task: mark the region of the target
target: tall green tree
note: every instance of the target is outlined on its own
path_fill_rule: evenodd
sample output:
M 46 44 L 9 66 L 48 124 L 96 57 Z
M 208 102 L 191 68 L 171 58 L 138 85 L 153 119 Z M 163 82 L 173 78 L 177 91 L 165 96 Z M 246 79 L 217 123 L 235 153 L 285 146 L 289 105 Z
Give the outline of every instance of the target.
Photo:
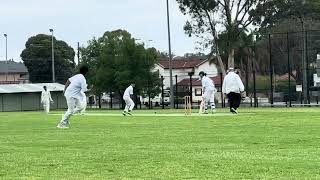
M 160 88 L 161 83 L 159 77 L 159 72 L 152 72 L 152 71 L 157 61 L 158 54 L 155 48 L 145 49 L 143 44 L 136 43 L 134 38 L 127 31 L 121 30 L 115 30 L 117 31 L 105 32 L 101 38 L 90 40 L 87 47 L 81 49 L 83 62 L 89 65 L 91 69 L 91 73 L 89 75 L 89 80 L 94 86 L 97 92 L 97 93 L 108 92 L 116 92 L 122 95 L 125 88 L 133 82 L 136 84 L 136 88 L 135 92 L 144 93 L 155 96 L 160 92 Z
M 219 34 L 226 34 L 226 38 L 224 39 L 227 43 L 226 50 L 228 52 L 227 63 L 229 67 L 234 67 L 234 54 L 237 47 L 237 43 L 242 32 L 246 30 L 248 26 L 252 24 L 253 19 L 252 14 L 256 7 L 262 0 L 176 0 L 180 6 L 180 10 L 185 14 L 190 15 L 191 19 L 187 21 L 185 27 L 184 26 L 185 31 L 189 36 L 194 35 L 202 39 L 202 43 L 205 48 L 211 48 L 211 54 L 215 54 L 217 58 L 219 64 L 223 73 L 225 73 L 225 64 L 222 59 L 220 53 Z
M 313 20 L 320 19 L 320 2 L 317 0 L 287 0 L 283 1 L 275 0 L 265 0 L 258 4 L 256 8 L 252 13 L 253 17 L 253 24 L 258 26 L 262 30 L 267 31 L 278 24 L 282 23 L 282 21 L 289 21 L 287 19 L 296 20 L 300 23 L 304 23 L 309 20 Z
M 268 34 L 272 34 L 271 39 L 271 50 L 273 58 L 277 60 L 274 63 L 274 69 L 276 73 L 283 74 L 288 72 L 288 65 L 287 58 L 288 56 L 287 47 L 289 47 L 289 56 L 291 64 L 291 68 L 297 72 L 294 74 L 290 72 L 292 77 L 294 77 L 297 82 L 301 83 L 302 79 L 302 61 L 304 33 L 302 32 L 312 30 L 311 32 L 307 33 L 306 40 L 309 51 L 307 51 L 308 60 L 310 64 L 316 59 L 316 53 L 319 52 L 319 36 L 314 34 L 319 34 L 319 32 L 313 30 L 319 30 L 320 24 L 320 4 L 318 0 L 288 0 L 284 1 L 272 0 L 266 0 L 259 4 L 254 12 L 254 25 L 257 25 L 261 36 L 259 43 L 266 49 L 261 48 L 259 54 L 268 54 Z M 265 56 L 263 62 L 268 65 L 269 60 L 269 56 Z M 286 33 L 289 33 L 288 42 Z
M 30 81 L 34 83 L 39 83 L 52 82 L 52 45 L 51 36 L 42 34 L 38 34 L 38 35 L 30 37 L 26 43 L 25 48 L 20 55 L 23 61 L 29 72 L 30 77 Z M 54 38 L 54 44 L 55 70 L 56 82 L 63 83 L 72 75 L 75 67 L 74 57 L 75 53 L 72 47 L 71 47 L 65 42 Z

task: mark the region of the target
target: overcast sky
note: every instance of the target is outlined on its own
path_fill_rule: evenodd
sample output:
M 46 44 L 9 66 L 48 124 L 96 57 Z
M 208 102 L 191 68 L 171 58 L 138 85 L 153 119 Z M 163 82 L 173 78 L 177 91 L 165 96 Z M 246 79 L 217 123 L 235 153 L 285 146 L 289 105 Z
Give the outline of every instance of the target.
M 4 33 L 8 34 L 8 58 L 12 58 L 16 61 L 20 61 L 20 54 L 24 47 L 25 43 L 29 37 L 41 33 L 50 34 L 49 28 L 53 28 L 55 36 L 59 39 L 65 41 L 70 45 L 76 49 L 78 41 L 82 45 L 86 45 L 87 41 L 95 37 L 99 37 L 106 31 L 110 31 L 118 29 L 124 29 L 130 32 L 134 38 L 138 38 L 145 42 L 148 47 L 152 46 L 162 51 L 168 51 L 167 35 L 166 12 L 166 0 L 49 0 L 0 0 L 0 59 L 5 59 L 5 42 Z M 197 52 L 195 49 L 196 45 L 195 40 L 188 37 L 183 31 L 183 27 L 187 17 L 181 13 L 175 0 L 169 0 L 170 4 L 171 17 L 172 49 L 176 55 L 182 55 L 188 52 Z M 152 43 L 147 41 L 152 39 Z

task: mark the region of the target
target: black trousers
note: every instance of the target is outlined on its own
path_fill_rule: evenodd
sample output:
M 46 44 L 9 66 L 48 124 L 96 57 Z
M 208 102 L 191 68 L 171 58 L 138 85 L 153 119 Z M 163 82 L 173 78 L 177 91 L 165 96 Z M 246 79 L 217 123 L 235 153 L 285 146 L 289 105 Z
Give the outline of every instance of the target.
M 239 108 L 241 100 L 241 94 L 239 93 L 229 92 L 231 93 L 227 94 L 228 99 L 230 108 L 230 111 L 232 107 L 233 108 L 236 110 Z

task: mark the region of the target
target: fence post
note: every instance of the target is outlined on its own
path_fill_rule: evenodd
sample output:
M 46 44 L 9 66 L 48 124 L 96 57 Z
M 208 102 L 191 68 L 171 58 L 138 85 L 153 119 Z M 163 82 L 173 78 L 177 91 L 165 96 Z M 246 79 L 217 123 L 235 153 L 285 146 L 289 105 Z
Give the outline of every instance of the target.
M 161 84 L 162 82 L 161 90 L 161 97 L 162 109 L 164 109 L 164 78 L 165 77 L 161 76 Z
M 271 106 L 272 108 L 274 103 L 273 98 L 273 87 L 274 89 L 273 84 L 273 65 L 272 56 L 271 41 L 271 34 L 269 34 L 269 50 L 270 66 L 270 100 Z
M 220 79 L 221 93 L 221 107 L 224 108 L 224 95 L 222 91 L 223 79 L 223 73 L 220 73 Z
M 289 38 L 289 32 L 287 32 L 287 51 L 288 55 L 287 53 L 288 67 L 288 93 L 289 103 L 289 107 L 292 107 L 291 94 L 291 70 L 290 57 L 290 53 Z
M 190 101 L 192 107 L 193 98 L 192 97 L 192 91 L 193 93 L 192 89 L 193 85 L 192 84 L 192 80 L 193 72 L 191 72 L 187 74 L 190 76 L 190 91 L 189 89 L 190 93 Z
M 305 43 L 306 47 L 305 52 L 306 61 L 306 65 L 305 69 L 306 68 L 307 75 L 306 79 L 307 77 L 307 99 L 309 105 L 310 103 L 310 95 L 309 90 L 310 92 L 309 84 L 310 86 L 309 81 L 309 65 L 308 50 L 308 31 L 305 31 Z
M 135 105 L 134 108 L 137 109 L 138 109 L 138 98 L 137 94 L 134 95 L 135 99 L 135 103 L 134 101 Z
M 151 104 L 150 91 L 150 85 L 149 80 L 147 86 L 148 84 L 148 108 L 151 109 Z
M 253 86 L 254 90 L 253 88 L 254 96 L 254 107 L 258 107 L 258 103 L 256 93 L 256 73 L 254 69 L 253 70 Z
M 109 97 L 110 95 L 110 109 L 114 108 L 113 107 L 113 98 L 112 93 L 111 91 Z
M 248 97 L 249 84 L 248 80 L 249 82 L 248 72 L 248 68 L 250 67 L 246 66 L 245 71 L 246 85 L 246 90 L 245 88 L 246 92 L 246 97 Z
M 99 109 L 103 108 L 102 107 L 101 102 L 101 93 L 99 93 L 99 100 L 98 98 L 99 105 Z
M 175 97 L 176 103 L 175 101 L 176 107 L 177 110 L 178 108 L 178 102 L 179 104 L 178 99 L 178 78 L 176 74 L 175 76 L 175 80 L 176 84 L 175 91 Z

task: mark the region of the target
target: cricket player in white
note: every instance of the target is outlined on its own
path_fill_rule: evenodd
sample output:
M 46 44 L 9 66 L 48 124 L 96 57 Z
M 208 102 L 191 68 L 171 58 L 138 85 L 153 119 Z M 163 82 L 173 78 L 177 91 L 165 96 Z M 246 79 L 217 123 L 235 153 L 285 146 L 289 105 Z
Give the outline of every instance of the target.
M 199 74 L 200 78 L 201 78 L 203 94 L 204 108 L 204 113 L 207 114 L 208 112 L 208 105 L 210 102 L 211 109 L 213 114 L 214 111 L 215 113 L 215 106 L 214 97 L 215 87 L 213 81 L 208 77 L 205 75 L 207 74 L 202 71 Z
M 130 96 L 133 95 L 133 89 L 135 86 L 136 85 L 132 83 L 125 91 L 123 96 L 123 100 L 124 100 L 126 104 L 123 114 L 125 117 L 128 113 L 128 115 L 132 115 L 131 112 L 133 109 L 135 105 L 135 104 L 131 98 Z
M 53 101 L 51 97 L 50 91 L 46 89 L 48 88 L 45 86 L 43 86 L 43 89 L 41 95 L 41 103 L 43 104 L 44 110 L 47 114 L 49 114 L 50 108 L 50 103 L 54 102 Z
M 68 80 L 65 85 L 65 91 L 64 95 L 65 95 L 68 107 L 67 111 L 63 116 L 62 120 L 60 122 L 57 126 L 57 128 L 69 128 L 70 123 L 69 119 L 72 115 L 77 113 L 83 110 L 83 103 L 81 102 L 82 98 L 86 98 L 82 96 L 85 96 L 84 92 L 88 91 L 87 90 L 87 85 L 85 77 L 88 71 L 88 67 L 84 66 L 83 65 L 80 69 L 80 74 L 78 74 L 68 79 Z

